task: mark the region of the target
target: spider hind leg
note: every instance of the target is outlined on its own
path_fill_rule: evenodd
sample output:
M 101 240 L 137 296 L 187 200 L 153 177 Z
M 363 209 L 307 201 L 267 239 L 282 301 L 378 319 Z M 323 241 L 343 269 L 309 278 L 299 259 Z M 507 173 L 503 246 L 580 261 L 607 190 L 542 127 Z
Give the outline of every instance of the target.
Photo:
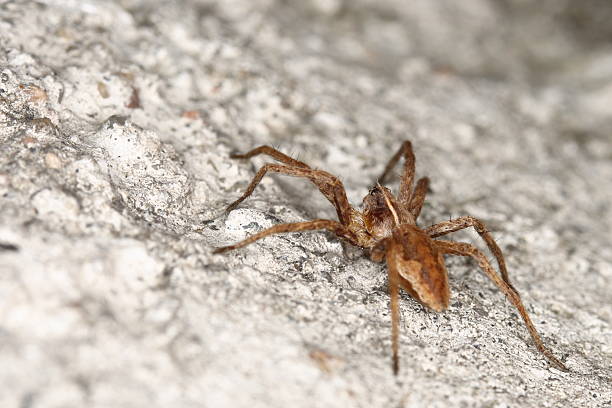
M 517 310 L 522 318 L 538 350 L 557 368 L 565 372 L 569 371 L 567 367 L 553 355 L 551 351 L 546 347 L 537 330 L 533 324 L 517 291 L 496 273 L 485 255 L 477 248 L 470 244 L 458 242 L 435 240 L 436 245 L 443 253 L 462 256 L 468 256 L 476 260 L 479 266 L 485 273 L 502 292 Z

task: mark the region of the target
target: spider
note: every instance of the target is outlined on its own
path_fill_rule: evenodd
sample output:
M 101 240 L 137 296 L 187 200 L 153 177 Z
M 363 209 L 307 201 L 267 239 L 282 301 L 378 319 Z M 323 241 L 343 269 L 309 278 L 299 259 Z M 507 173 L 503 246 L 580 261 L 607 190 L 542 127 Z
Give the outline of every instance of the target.
M 484 272 L 503 293 L 518 311 L 539 351 L 559 370 L 568 371 L 565 365 L 546 347 L 527 313 L 519 294 L 510 281 L 502 252 L 482 221 L 470 216 L 466 216 L 436 224 L 422 229 L 416 224 L 429 186 L 429 179 L 425 177 L 419 179 L 414 187 L 415 159 L 410 141 L 404 141 L 400 148 L 391 158 L 378 181 L 364 198 L 361 212 L 349 204 L 343 184 L 338 178 L 323 170 L 313 169 L 306 164 L 290 157 L 269 146 L 261 146 L 243 154 L 234 154 L 229 157 L 236 159 L 247 159 L 263 153 L 284 164 L 266 163 L 257 173 L 242 196 L 227 207 L 226 212 L 230 212 L 251 194 L 264 176 L 270 172 L 309 179 L 334 206 L 338 217 L 338 221 L 324 219 L 275 225 L 251 236 L 236 244 L 215 249 L 215 254 L 243 247 L 272 234 L 316 230 L 327 230 L 353 245 L 367 250 L 371 259 L 376 262 L 386 261 L 388 272 L 388 290 L 390 295 L 392 354 L 393 371 L 396 376 L 399 371 L 399 288 L 403 289 L 424 306 L 439 312 L 448 308 L 450 295 L 447 272 L 444 261 L 444 255 L 455 255 L 473 258 Z M 470 227 L 474 228 L 494 255 L 501 273 L 497 274 L 484 253 L 472 244 L 438 239 L 438 237 Z M 403 156 L 404 166 L 397 197 L 387 188 L 382 185 Z

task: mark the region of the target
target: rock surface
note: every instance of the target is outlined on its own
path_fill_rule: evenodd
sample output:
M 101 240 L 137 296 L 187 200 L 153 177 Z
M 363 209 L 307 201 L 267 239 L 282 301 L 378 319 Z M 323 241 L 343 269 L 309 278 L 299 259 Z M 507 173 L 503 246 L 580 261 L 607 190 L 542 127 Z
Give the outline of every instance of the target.
M 612 51 L 610 47 L 612 7 L 608 1 L 429 1 L 313 0 L 297 2 L 238 0 L 226 1 L 4 1 L 0 6 L 0 379 L 0 407 L 288 407 L 610 407 L 612 403 L 612 208 Z M 335 216 L 335 212 L 306 181 L 278 176 L 266 177 L 251 198 L 226 217 L 222 208 L 239 196 L 264 160 L 229 160 L 229 154 L 267 143 L 342 178 L 351 201 L 357 205 L 405 138 L 414 141 L 418 173 L 433 181 L 420 223 L 424 226 L 467 213 L 486 221 L 506 255 L 511 276 L 546 343 L 571 369 L 567 374 L 550 367 L 535 348 L 517 313 L 472 262 L 448 257 L 452 296 L 449 311 L 434 314 L 402 294 L 401 375 L 393 377 L 390 364 L 390 327 L 385 267 L 342 245 L 328 233 L 305 233 L 271 237 L 232 253 L 212 255 L 212 247 L 229 244 L 274 224 Z M 452 238 L 481 244 L 474 233 L 463 232 Z

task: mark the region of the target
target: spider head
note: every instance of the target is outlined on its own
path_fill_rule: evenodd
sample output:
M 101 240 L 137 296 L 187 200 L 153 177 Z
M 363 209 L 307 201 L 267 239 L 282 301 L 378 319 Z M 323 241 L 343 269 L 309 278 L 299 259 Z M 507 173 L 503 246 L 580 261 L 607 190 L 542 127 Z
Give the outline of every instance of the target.
M 390 200 L 394 200 L 391 191 L 387 188 L 377 183 L 374 187 L 370 189 L 369 193 L 364 197 L 363 202 L 363 207 L 365 212 L 374 212 L 389 211 L 389 207 L 388 203 Z
M 401 221 L 399 216 L 400 210 L 394 197 L 389 189 L 378 184 L 369 191 L 368 195 L 363 198 L 363 211 L 366 228 L 370 234 L 378 238 L 384 238 L 390 236 L 393 228 L 399 225 Z

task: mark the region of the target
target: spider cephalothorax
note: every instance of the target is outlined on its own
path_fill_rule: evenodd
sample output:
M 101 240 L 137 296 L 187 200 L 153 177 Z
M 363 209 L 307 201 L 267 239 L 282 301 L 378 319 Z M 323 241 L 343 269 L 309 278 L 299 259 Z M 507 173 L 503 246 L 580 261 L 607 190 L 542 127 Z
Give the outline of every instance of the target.
M 389 162 L 378 182 L 364 198 L 362 212 L 350 206 L 343 186 L 339 179 L 327 172 L 315 169 L 268 146 L 262 146 L 242 155 L 232 155 L 231 158 L 248 158 L 260 154 L 268 155 L 284 164 L 268 163 L 260 169 L 242 196 L 228 207 L 226 211 L 231 211 L 252 193 L 256 186 L 267 172 L 275 172 L 288 175 L 307 178 L 313 182 L 336 209 L 339 221 L 320 219 L 311 221 L 277 225 L 255 234 L 236 244 L 216 249 L 217 253 L 239 248 L 271 234 L 311 230 L 328 230 L 349 243 L 367 250 L 372 260 L 377 262 L 386 261 L 388 269 L 388 284 L 391 301 L 392 327 L 392 352 L 394 374 L 398 374 L 399 366 L 398 342 L 400 317 L 398 303 L 400 287 L 425 306 L 439 312 L 447 309 L 450 296 L 447 271 L 444 262 L 444 255 L 468 256 L 477 261 L 479 266 L 516 308 L 523 319 L 539 351 L 557 368 L 567 372 L 566 367 L 544 345 L 525 309 L 518 292 L 510 282 L 502 253 L 483 223 L 477 219 L 469 216 L 439 223 L 423 229 L 417 226 L 417 221 L 423 205 L 429 182 L 427 178 L 420 178 L 414 187 L 415 160 L 410 141 L 405 141 Z M 435 239 L 439 237 L 472 226 L 483 239 L 495 257 L 501 274 L 496 273 L 484 253 L 471 244 Z M 387 188 L 382 185 L 402 156 L 406 160 L 397 198 Z

